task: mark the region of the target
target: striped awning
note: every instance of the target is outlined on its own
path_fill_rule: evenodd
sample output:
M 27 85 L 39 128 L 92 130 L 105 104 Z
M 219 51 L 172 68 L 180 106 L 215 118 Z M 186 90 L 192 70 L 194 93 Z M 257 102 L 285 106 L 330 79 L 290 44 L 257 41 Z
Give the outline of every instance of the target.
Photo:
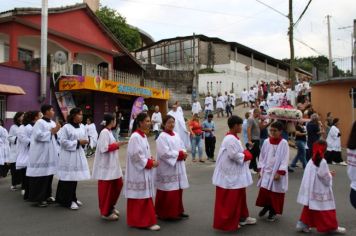
M 3 93 L 13 95 L 22 95 L 26 94 L 24 90 L 21 87 L 17 86 L 2 84 L 0 84 L 0 93 Z

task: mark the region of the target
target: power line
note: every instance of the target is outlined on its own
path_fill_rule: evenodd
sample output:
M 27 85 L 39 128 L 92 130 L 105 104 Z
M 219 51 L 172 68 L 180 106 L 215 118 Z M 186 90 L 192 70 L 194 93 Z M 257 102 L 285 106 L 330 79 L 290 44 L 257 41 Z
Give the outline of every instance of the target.
M 276 9 L 269 5 L 268 5 L 265 3 L 259 0 L 256 0 L 257 2 L 276 12 L 281 15 L 288 18 L 288 15 L 283 13 L 283 12 L 280 11 Z
M 307 10 L 312 1 L 313 0 L 309 0 L 308 4 L 306 6 L 301 14 L 297 20 L 293 25 L 294 28 L 299 22 L 300 21 Z
M 325 55 L 309 45 L 303 41 L 294 37 L 294 40 L 307 47 L 311 50 L 315 52 L 320 55 L 325 56 Z

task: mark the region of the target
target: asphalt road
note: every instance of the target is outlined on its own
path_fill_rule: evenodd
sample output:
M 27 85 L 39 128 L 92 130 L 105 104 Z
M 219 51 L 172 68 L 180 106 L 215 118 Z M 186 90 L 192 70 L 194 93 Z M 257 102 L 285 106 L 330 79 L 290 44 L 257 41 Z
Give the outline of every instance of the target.
M 275 236 L 296 235 L 302 235 L 295 231 L 295 224 L 299 217 L 302 207 L 296 203 L 296 199 L 303 172 L 301 168 L 297 168 L 295 173 L 289 174 L 289 190 L 286 195 L 284 213 L 275 223 L 268 222 L 264 219 L 258 219 L 257 225 L 251 226 L 245 226 L 236 232 L 229 233 L 219 232 L 212 229 L 214 198 L 215 200 L 215 189 L 211 182 L 212 175 L 214 168 L 214 163 L 193 163 L 187 160 L 187 168 L 190 188 L 184 191 L 184 204 L 186 211 L 190 216 L 188 220 L 169 222 L 158 222 L 162 229 L 158 232 L 153 232 L 127 227 L 126 222 L 126 199 L 121 195 L 117 206 L 122 214 L 118 222 L 108 222 L 101 220 L 98 209 L 97 190 L 97 185 L 95 181 L 79 182 L 77 196 L 84 204 L 80 210 L 74 211 L 54 205 L 44 208 L 36 208 L 29 203 L 23 201 L 19 191 L 13 192 L 9 190 L 10 178 L 0 179 L 0 232 L 0 236 L 15 235 L 34 235 L 38 236 L 57 235 L 63 235 L 67 236 L 76 235 L 165 235 L 173 236 L 192 235 L 223 235 L 228 234 L 251 235 L 271 235 Z M 347 235 L 356 235 L 356 210 L 351 207 L 349 200 L 349 180 L 347 176 L 345 167 L 337 166 L 332 166 L 331 169 L 335 169 L 337 174 L 334 180 L 334 192 L 336 201 L 339 224 L 347 228 Z M 248 205 L 251 217 L 256 217 L 260 209 L 254 205 L 259 190 L 255 185 L 257 176 L 254 176 L 255 183 L 247 189 Z M 217 152 L 222 139 L 227 130 L 226 118 L 215 119 L 218 127 L 217 136 Z M 125 148 L 120 148 L 120 157 L 122 165 L 124 167 Z M 239 107 L 235 113 L 242 115 L 246 110 Z M 155 142 L 150 138 L 152 152 L 155 153 Z M 56 190 L 57 180 L 54 179 L 53 190 Z M 291 158 L 295 154 L 295 150 L 291 149 Z M 317 235 L 316 232 L 308 235 Z M 93 159 L 89 159 L 90 165 Z

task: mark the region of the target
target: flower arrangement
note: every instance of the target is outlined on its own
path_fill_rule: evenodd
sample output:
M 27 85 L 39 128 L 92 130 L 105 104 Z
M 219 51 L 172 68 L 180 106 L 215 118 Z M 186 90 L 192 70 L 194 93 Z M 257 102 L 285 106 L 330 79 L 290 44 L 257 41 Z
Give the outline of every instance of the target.
M 285 119 L 289 120 L 290 119 L 294 120 L 298 120 L 303 118 L 303 115 L 301 111 L 293 108 L 287 108 L 276 107 L 268 109 L 268 114 L 272 119 L 272 117 L 274 118 L 281 119 L 281 120 Z

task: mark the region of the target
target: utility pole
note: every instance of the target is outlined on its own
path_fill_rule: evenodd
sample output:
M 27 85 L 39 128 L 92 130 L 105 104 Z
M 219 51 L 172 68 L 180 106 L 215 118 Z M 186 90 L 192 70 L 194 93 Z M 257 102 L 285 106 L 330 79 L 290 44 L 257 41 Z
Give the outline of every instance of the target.
M 193 80 L 192 97 L 193 100 L 196 99 L 198 100 L 199 98 L 198 85 L 199 87 L 198 79 L 196 61 L 196 48 L 195 37 L 195 33 L 193 33 L 193 71 L 194 75 Z
M 333 75 L 332 57 L 331 38 L 330 21 L 330 19 L 331 16 L 330 15 L 325 16 L 327 17 L 328 34 L 328 46 L 329 60 L 328 75 L 330 79 Z
M 48 0 L 42 0 L 41 22 L 41 71 L 41 75 L 40 98 L 41 104 L 45 100 L 47 92 L 47 44 L 48 24 Z
M 294 51 L 294 41 L 293 43 L 294 32 L 293 27 L 294 29 L 293 14 L 293 0 L 289 0 L 289 12 L 288 16 L 289 20 L 289 33 L 288 31 L 289 36 L 290 52 L 290 65 L 289 78 L 291 82 L 291 88 L 293 91 L 294 87 L 296 78 L 295 77 L 295 70 Z

